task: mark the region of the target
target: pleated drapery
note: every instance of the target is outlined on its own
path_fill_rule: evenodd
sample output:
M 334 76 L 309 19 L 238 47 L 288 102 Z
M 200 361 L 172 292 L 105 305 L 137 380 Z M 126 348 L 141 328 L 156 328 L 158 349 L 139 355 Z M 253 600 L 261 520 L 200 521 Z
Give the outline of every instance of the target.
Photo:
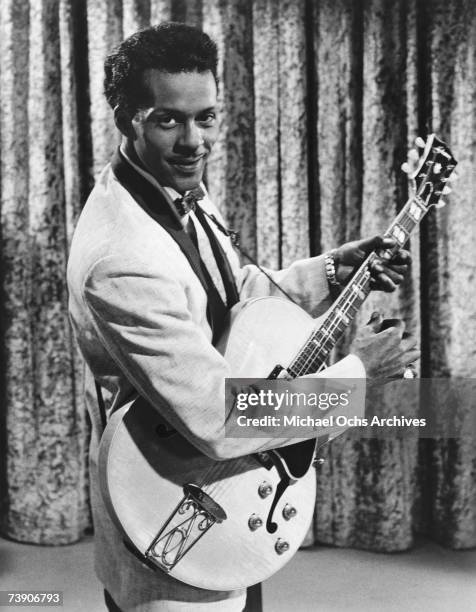
M 207 171 L 209 190 L 233 227 L 240 230 L 243 246 L 266 266 L 277 267 L 359 237 L 383 232 L 407 197 L 407 179 L 399 168 L 416 136 L 436 132 L 454 151 L 461 177 L 445 209 L 432 212 L 411 244 L 414 263 L 411 276 L 396 295 L 372 295 L 358 320 L 363 323 L 375 308 L 404 319 L 408 328 L 421 336 L 423 354 L 421 372 L 426 377 L 472 377 L 476 364 L 475 226 L 472 210 L 476 176 L 476 5 L 468 0 L 25 0 L 2 0 L 0 7 L 0 138 L 2 302 L 0 443 L 1 533 L 20 541 L 55 544 L 77 541 L 90 525 L 87 488 L 87 452 L 89 429 L 82 398 L 81 362 L 68 324 L 65 274 L 68 246 L 77 216 L 96 177 L 119 140 L 102 89 L 104 58 L 114 45 L 139 28 L 168 18 L 200 26 L 216 40 L 220 53 L 220 135 Z M 476 436 L 434 440 L 357 440 L 344 434 L 325 451 L 326 462 L 319 468 L 315 536 L 318 542 L 386 551 L 403 550 L 411 546 L 416 529 L 455 549 L 476 546 Z

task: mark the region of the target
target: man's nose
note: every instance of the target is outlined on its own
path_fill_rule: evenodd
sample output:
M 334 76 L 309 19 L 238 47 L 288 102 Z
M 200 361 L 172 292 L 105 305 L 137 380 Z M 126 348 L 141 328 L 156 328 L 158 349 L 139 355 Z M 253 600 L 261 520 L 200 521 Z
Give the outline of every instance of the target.
M 184 124 L 180 140 L 179 141 L 180 146 L 191 150 L 195 150 L 204 143 L 204 140 L 201 128 L 194 122 L 186 122 Z

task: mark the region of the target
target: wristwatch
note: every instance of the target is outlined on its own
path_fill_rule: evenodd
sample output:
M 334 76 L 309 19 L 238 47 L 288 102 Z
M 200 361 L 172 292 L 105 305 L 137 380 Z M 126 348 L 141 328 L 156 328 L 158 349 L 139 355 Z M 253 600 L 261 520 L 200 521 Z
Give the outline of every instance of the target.
M 335 289 L 340 288 L 340 284 L 337 279 L 336 274 L 336 269 L 337 267 L 334 255 L 335 253 L 335 249 L 325 254 L 325 266 L 326 276 L 329 284 L 331 288 Z

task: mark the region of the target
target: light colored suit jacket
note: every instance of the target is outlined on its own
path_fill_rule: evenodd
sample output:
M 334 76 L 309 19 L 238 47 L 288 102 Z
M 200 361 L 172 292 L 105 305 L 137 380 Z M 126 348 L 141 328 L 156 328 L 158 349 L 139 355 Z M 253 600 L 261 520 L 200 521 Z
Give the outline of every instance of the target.
M 80 348 L 87 365 L 86 394 L 93 425 L 91 452 L 92 503 L 96 537 L 96 567 L 98 575 L 119 606 L 126 610 L 160 610 L 160 600 L 183 600 L 198 610 L 200 601 L 209 602 L 209 609 L 230 610 L 240 609 L 244 593 L 209 593 L 180 583 L 145 566 L 126 550 L 102 503 L 97 484 L 97 448 L 101 432 L 101 426 L 91 373 L 108 392 L 110 408 L 121 407 L 139 394 L 148 400 L 175 429 L 201 451 L 218 459 L 251 453 L 263 447 L 263 441 L 250 438 L 226 439 L 223 432 L 224 382 L 230 373 L 228 364 L 211 344 L 212 332 L 206 316 L 207 299 L 204 289 L 178 245 L 168 233 L 142 209 L 118 180 L 108 165 L 101 174 L 81 214 L 73 238 L 68 267 L 71 319 Z M 330 299 L 324 265 L 324 257 L 320 256 L 296 262 L 285 270 L 270 274 L 306 310 L 316 317 L 330 306 Z M 254 265 L 242 266 L 228 238 L 212 227 L 229 260 L 241 298 L 281 294 Z M 359 378 L 366 374 L 358 357 L 349 356 L 328 370 L 327 376 Z M 207 197 L 201 207 L 220 218 L 219 213 Z

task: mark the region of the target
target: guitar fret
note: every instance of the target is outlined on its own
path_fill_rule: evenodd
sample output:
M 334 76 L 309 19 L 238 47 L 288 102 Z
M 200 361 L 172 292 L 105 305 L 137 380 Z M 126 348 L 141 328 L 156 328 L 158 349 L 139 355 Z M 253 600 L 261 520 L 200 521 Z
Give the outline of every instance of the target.
M 399 217 L 399 221 L 403 227 L 404 227 L 408 234 L 410 234 L 418 223 L 417 216 L 421 213 L 421 209 L 417 204 L 412 203 L 408 210 L 404 210 Z M 422 212 L 420 218 L 422 218 L 423 214 Z
M 416 227 L 423 217 L 427 210 L 424 201 L 419 196 L 415 195 L 413 199 L 407 203 L 387 232 L 387 235 L 390 235 L 396 239 L 400 246 L 404 245 L 413 229 Z
M 365 295 L 362 289 L 358 285 L 353 285 L 352 288 L 352 290 L 358 295 L 356 296 L 362 300 L 365 298 Z
M 335 317 L 340 318 L 346 325 L 349 321 L 349 318 L 344 311 L 340 309 L 336 309 L 334 312 Z
M 413 219 L 405 212 L 403 212 L 399 218 L 399 225 L 404 229 L 407 234 L 411 231 L 415 224 L 414 223 Z
M 317 332 L 311 336 L 303 349 L 287 371 L 294 373 L 298 376 L 312 372 L 322 365 L 338 339 L 349 325 L 369 292 L 369 284 L 370 274 L 367 268 L 363 268 L 358 271 L 350 285 L 342 292 L 332 310 Z
M 427 210 L 427 206 L 425 201 L 420 197 L 418 193 L 415 193 L 413 197 L 413 201 L 417 204 L 425 211 Z
M 412 201 L 409 207 L 408 213 L 416 223 L 420 221 L 423 216 L 425 212 L 425 211 L 416 201 Z
M 400 224 L 396 224 L 392 226 L 390 234 L 398 243 L 401 247 L 404 245 L 407 239 L 407 233 Z

